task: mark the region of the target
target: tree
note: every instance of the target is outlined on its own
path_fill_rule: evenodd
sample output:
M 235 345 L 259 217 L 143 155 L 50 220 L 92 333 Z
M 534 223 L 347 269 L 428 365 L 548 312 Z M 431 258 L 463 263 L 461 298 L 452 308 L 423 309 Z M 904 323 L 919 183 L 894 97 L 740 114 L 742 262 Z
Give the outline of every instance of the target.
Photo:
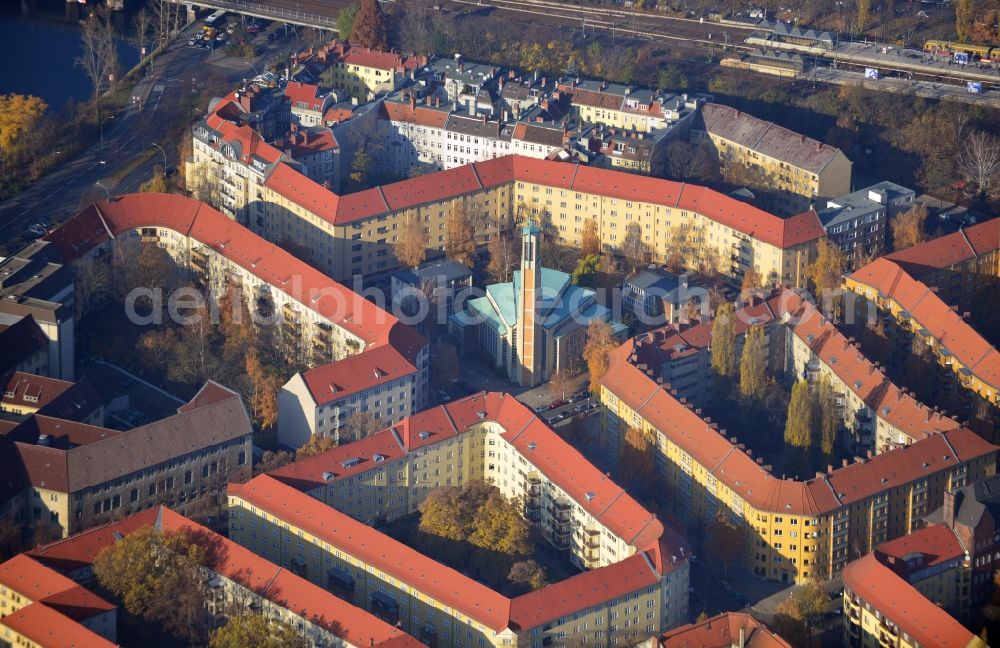
M 959 42 L 967 42 L 969 37 L 973 21 L 974 4 L 974 0 L 956 0 L 955 5 L 956 32 Z
M 454 346 L 445 342 L 440 342 L 435 345 L 431 355 L 431 380 L 433 385 L 438 388 L 444 387 L 456 380 L 459 374 L 459 361 L 457 352 Z
M 278 414 L 277 405 L 277 397 L 280 390 L 280 382 L 276 375 L 261 363 L 255 348 L 251 347 L 247 353 L 245 363 L 246 374 L 250 385 L 250 393 L 249 404 L 255 420 L 259 422 L 261 429 L 267 429 L 273 426 L 277 421 Z
M 133 26 L 133 34 L 130 40 L 140 57 L 140 61 L 149 52 L 144 50 L 155 18 L 154 14 L 147 8 L 143 6 L 135 15 L 132 22 Z
M 151 177 L 139 187 L 139 192 L 166 193 L 167 191 L 166 177 L 163 168 L 159 165 L 155 165 Z
M 382 428 L 378 421 L 371 412 L 363 411 L 360 410 L 353 413 L 339 434 L 342 439 L 349 440 L 358 440 L 367 438 Z
M 425 260 L 428 241 L 426 229 L 418 216 L 410 215 L 406 220 L 395 243 L 393 244 L 395 256 L 402 264 L 411 268 L 416 268 Z
M 479 507 L 473 519 L 472 528 L 468 540 L 472 545 L 493 552 L 497 552 L 511 556 L 522 556 L 530 554 L 530 525 L 520 513 L 515 501 L 506 498 L 495 488 L 485 503 Z M 509 567 L 504 573 L 509 571 Z
M 356 187 L 360 188 L 366 185 L 370 174 L 374 165 L 374 159 L 368 151 L 362 148 L 356 150 L 351 166 L 350 178 Z
M 561 369 L 550 375 L 548 383 L 550 394 L 558 398 L 565 398 L 567 390 L 572 386 L 572 377 L 565 369 Z
M 596 220 L 589 218 L 583 224 L 581 234 L 580 253 L 582 257 L 586 257 L 590 255 L 599 255 L 601 251 L 601 242 L 598 231 L 598 225 Z
M 587 341 L 583 353 L 583 357 L 587 365 L 590 376 L 590 393 L 597 395 L 600 390 L 600 380 L 609 368 L 610 352 L 617 346 L 617 342 L 613 334 L 613 330 L 608 322 L 600 320 L 593 320 L 588 324 L 587 335 Z
M 12 93 L 5 95 L 0 95 L 0 160 L 3 169 L 19 161 L 23 157 L 26 150 L 26 143 L 35 136 L 34 132 L 48 109 L 47 104 L 39 97 Z
M 755 291 L 763 286 L 763 281 L 759 272 L 750 266 L 744 273 L 741 285 L 741 296 L 745 299 L 753 295 Z
M 728 566 L 734 562 L 739 561 L 744 557 L 747 545 L 746 535 L 743 529 L 731 521 L 727 512 L 721 510 L 708 526 L 707 533 L 707 548 L 709 553 L 714 559 L 723 561 L 724 576 L 728 576 Z
M 807 268 L 807 275 L 812 285 L 814 291 L 820 294 L 826 294 L 839 287 L 842 276 L 846 268 L 847 260 L 842 250 L 836 245 L 830 242 L 826 237 L 819 241 L 817 257 Z
M 353 22 L 350 34 L 350 42 L 359 46 L 379 50 L 388 50 L 388 38 L 385 17 L 380 4 L 377 0 L 362 0 Z
M 767 350 L 764 330 L 761 326 L 755 325 L 750 327 L 746 333 L 740 363 L 740 376 L 739 387 L 741 396 L 750 401 L 762 401 L 767 385 L 766 369 L 767 365 Z
M 468 267 L 473 267 L 476 249 L 475 236 L 475 226 L 471 215 L 465 205 L 460 203 L 455 203 L 447 215 L 445 226 L 445 252 L 448 257 Z
M 112 83 L 118 68 L 118 60 L 115 48 L 115 32 L 111 17 L 111 9 L 106 6 L 94 6 L 87 19 L 81 22 L 81 54 L 75 59 L 75 65 L 83 69 L 92 86 L 97 106 L 97 120 L 101 120 L 100 97 L 106 83 Z
M 652 486 L 655 480 L 655 467 L 653 455 L 653 444 L 652 433 L 647 432 L 640 428 L 630 426 L 626 429 L 619 455 L 619 470 L 624 480 L 643 490 Z
M 498 233 L 491 237 L 488 243 L 489 262 L 487 269 L 494 281 L 500 283 L 511 281 L 513 271 L 518 262 L 518 249 L 517 240 L 505 233 Z
M 899 250 L 914 246 L 925 241 L 927 237 L 924 231 L 924 225 L 927 219 L 928 213 L 927 207 L 922 204 L 914 204 L 911 208 L 895 217 L 891 223 L 893 249 Z
M 261 460 L 254 467 L 254 474 L 259 475 L 274 471 L 294 461 L 295 457 L 292 453 L 283 450 L 275 451 L 268 450 L 263 453 Z
M 959 166 L 962 171 L 975 185 L 981 196 L 988 191 L 990 184 L 1000 169 L 1000 139 L 989 133 L 982 131 L 978 131 L 967 137 L 959 158 Z
M 812 628 L 819 619 L 825 614 L 829 604 L 829 598 L 820 583 L 810 583 L 795 589 L 792 594 L 775 609 L 774 626 L 778 634 L 794 645 L 804 645 L 810 642 L 812 637 Z
M 539 589 L 548 585 L 548 581 L 546 577 L 545 569 L 533 560 L 524 560 L 516 562 L 512 565 L 507 577 L 511 582 L 529 591 Z
M 354 23 L 359 10 L 359 5 L 355 4 L 341 9 L 337 16 L 336 23 L 336 29 L 341 39 L 349 39 L 352 33 Z
M 736 340 L 735 326 L 736 322 L 735 308 L 732 303 L 724 303 L 717 308 L 712 325 L 710 354 L 712 367 L 720 376 L 735 377 L 737 369 Z
M 815 424 L 816 406 L 813 393 L 807 381 L 797 381 L 792 388 L 784 436 L 786 455 L 785 465 L 789 467 L 798 466 L 801 472 L 808 473 L 807 466 Z
M 676 93 L 680 93 L 688 90 L 688 78 L 678 67 L 672 64 L 669 64 L 660 69 L 658 77 L 658 87 Z
M 213 174 L 208 162 L 203 161 L 194 165 L 187 188 L 195 199 L 205 203 L 216 207 L 220 205 L 222 193 L 220 180 Z
M 251 613 L 227 617 L 226 624 L 212 631 L 208 643 L 208 648 L 307 648 L 311 644 L 287 623 L 277 620 L 268 620 L 264 615 Z
M 836 443 L 840 428 L 840 417 L 836 404 L 836 394 L 828 377 L 823 375 L 815 388 L 817 392 L 815 399 L 817 410 L 815 417 L 819 424 L 819 439 L 818 448 L 824 459 L 828 462 L 832 461 Z
M 855 33 L 859 34 L 864 32 L 870 18 L 871 0 L 857 0 L 857 14 L 855 26 Z
M 323 436 L 319 434 L 313 434 L 306 443 L 299 447 L 296 453 L 296 459 L 300 459 L 317 455 L 332 449 L 337 446 L 336 441 L 332 438 Z
M 94 573 L 101 585 L 119 598 L 128 612 L 160 626 L 169 634 L 185 639 L 188 644 L 205 644 L 209 629 L 200 571 L 205 562 L 205 550 L 184 532 L 160 532 L 151 527 L 143 527 L 101 550 L 94 560 Z
M 629 269 L 634 272 L 638 267 L 647 263 L 649 254 L 649 249 L 647 245 L 643 240 L 641 227 L 638 222 L 632 221 L 627 224 L 624 240 L 621 245 L 621 252 Z

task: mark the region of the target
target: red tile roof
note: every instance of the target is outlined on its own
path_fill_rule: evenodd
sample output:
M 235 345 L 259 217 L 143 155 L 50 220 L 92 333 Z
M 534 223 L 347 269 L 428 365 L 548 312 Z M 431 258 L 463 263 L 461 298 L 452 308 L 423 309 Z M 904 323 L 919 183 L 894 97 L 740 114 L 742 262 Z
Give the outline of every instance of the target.
M 997 448 L 966 428 L 957 428 L 928 436 L 908 446 L 835 470 L 829 474 L 802 482 L 789 479 L 779 479 L 766 470 L 694 411 L 690 404 L 683 404 L 670 394 L 667 386 L 659 384 L 630 361 L 632 343 L 627 342 L 611 353 L 610 366 L 601 383 L 613 393 L 730 489 L 757 509 L 801 515 L 820 515 L 893 487 L 903 485 L 971 459 L 996 452 Z
M 965 558 L 966 552 L 954 531 L 949 527 L 942 524 L 933 524 L 909 534 L 882 544 L 876 547 L 873 553 L 877 559 L 901 577 L 908 580 L 910 574 L 955 560 L 960 562 Z M 908 560 L 915 560 L 913 564 L 908 564 Z
M 407 102 L 391 101 L 384 101 L 378 117 L 394 122 L 398 122 L 414 124 L 421 126 L 443 129 L 447 122 L 450 112 L 450 103 L 447 108 L 431 107 L 422 103 L 413 105 Z
M 284 96 L 290 101 L 292 109 L 306 109 L 316 111 L 321 110 L 324 102 L 324 97 L 320 96 L 320 92 L 318 86 L 294 81 L 289 81 L 284 90 Z
M 331 223 L 339 225 L 457 196 L 516 181 L 532 183 L 631 201 L 641 201 L 672 208 L 697 212 L 735 230 L 777 247 L 784 249 L 819 239 L 825 232 L 815 212 L 809 211 L 784 219 L 708 188 L 606 169 L 512 155 L 432 173 L 352 194 L 340 196 L 285 165 L 279 163 L 264 184 L 268 187 Z M 386 110 L 411 110 L 408 104 L 384 103 Z
M 207 567 L 230 579 L 357 646 L 384 648 L 391 646 L 415 646 L 412 642 L 391 643 L 410 636 L 405 633 L 302 578 L 291 573 L 235 543 L 193 522 L 163 506 L 143 511 L 118 522 L 92 529 L 31 551 L 34 558 L 55 568 L 71 571 L 90 565 L 101 549 L 114 543 L 122 536 L 144 527 L 153 526 L 162 531 L 183 531 L 189 533 L 195 542 L 207 549 Z
M 9 628 L 43 648 L 115 648 L 116 644 L 102 637 L 91 630 L 43 603 L 35 603 L 0 618 L 0 624 Z
M 674 558 L 684 561 L 684 543 L 540 420 L 533 412 L 509 394 L 484 392 L 421 412 L 372 436 L 293 463 L 229 491 L 271 512 L 280 511 L 282 519 L 299 524 L 398 578 L 414 584 L 418 589 L 499 630 L 510 622 L 526 629 L 659 581 L 650 565 L 664 573 L 675 569 Z M 532 465 L 607 528 L 640 552 L 625 561 L 583 574 L 511 600 L 350 518 L 344 521 L 339 513 L 316 500 L 292 496 L 289 487 L 308 491 L 325 484 L 369 471 L 376 466 L 374 455 L 381 455 L 380 467 L 401 459 L 408 452 L 452 438 L 485 420 L 496 422 L 506 431 L 501 435 Z M 358 464 L 342 467 L 347 459 L 361 459 Z
M 336 362 L 311 369 L 302 373 L 302 377 L 315 402 L 321 405 L 417 373 L 417 367 L 392 346 L 381 346 L 363 353 L 348 357 Z
M 980 255 L 985 254 L 1000 248 L 1000 220 L 996 218 L 920 244 L 894 252 L 885 256 L 901 267 L 914 278 L 918 278 L 924 274 L 953 266 Z
M 19 554 L 0 565 L 0 584 L 12 590 L 32 602 L 38 601 L 59 593 L 76 588 L 77 584 L 72 580 L 50 569 L 33 558 L 24 554 Z
M 50 403 L 73 386 L 72 382 L 21 372 L 13 372 L 5 382 L 0 400 L 1 405 L 35 408 L 39 409 Z
M 671 630 L 656 638 L 659 648 L 730 648 L 734 646 L 749 648 L 792 648 L 790 644 L 749 614 L 734 612 L 726 612 L 698 623 L 685 625 Z
M 911 276 L 902 266 L 887 257 L 882 257 L 848 275 L 851 280 L 870 287 L 880 298 L 892 300 L 965 367 L 983 382 L 1000 392 L 1000 352 L 986 341 L 982 336 L 925 284 Z
M 845 587 L 921 645 L 939 648 L 966 648 L 976 636 L 947 613 L 924 597 L 912 586 L 879 562 L 872 553 L 844 567 L 842 576 Z

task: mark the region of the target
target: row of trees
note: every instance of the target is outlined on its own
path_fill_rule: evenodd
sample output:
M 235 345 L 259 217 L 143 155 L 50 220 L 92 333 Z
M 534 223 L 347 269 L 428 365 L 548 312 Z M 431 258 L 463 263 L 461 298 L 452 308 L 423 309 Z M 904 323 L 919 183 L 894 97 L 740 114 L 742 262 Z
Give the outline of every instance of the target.
M 824 375 L 812 385 L 804 380 L 796 382 L 792 388 L 786 426 L 784 431 L 786 472 L 795 472 L 801 477 L 812 473 L 814 468 L 819 469 L 833 462 L 840 427 L 840 415 L 836 402 L 836 394 L 829 379 Z

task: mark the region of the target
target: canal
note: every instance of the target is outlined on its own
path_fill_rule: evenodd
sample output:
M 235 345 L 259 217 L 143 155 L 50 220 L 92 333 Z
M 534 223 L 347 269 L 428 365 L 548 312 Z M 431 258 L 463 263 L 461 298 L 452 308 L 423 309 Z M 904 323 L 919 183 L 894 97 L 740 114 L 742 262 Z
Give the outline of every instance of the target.
M 16 93 L 40 96 L 54 109 L 62 108 L 68 100 L 85 101 L 92 95 L 92 88 L 82 69 L 73 63 L 81 52 L 79 22 L 93 4 L 85 5 L 63 0 L 6 0 L 0 3 L 0 60 L 5 61 L 3 73 L 0 77 L 0 94 Z M 115 26 L 122 37 L 116 44 L 123 73 L 135 65 L 139 58 L 136 48 L 126 41 L 126 30 L 131 30 L 131 17 L 139 3 L 130 1 L 125 12 L 119 11 L 114 13 Z

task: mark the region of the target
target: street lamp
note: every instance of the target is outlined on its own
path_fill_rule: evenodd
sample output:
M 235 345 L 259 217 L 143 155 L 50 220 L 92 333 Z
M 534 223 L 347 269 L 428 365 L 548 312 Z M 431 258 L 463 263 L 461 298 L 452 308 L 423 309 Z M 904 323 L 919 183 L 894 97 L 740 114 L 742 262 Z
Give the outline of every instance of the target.
M 102 182 L 98 180 L 95 183 L 96 186 L 100 186 L 105 191 L 107 196 L 107 199 L 110 203 L 111 195 L 110 197 L 110 192 L 108 189 Z
M 101 120 L 100 125 L 100 155 L 103 159 L 104 148 L 103 127 L 104 123 L 108 120 L 114 119 L 114 115 L 110 115 Z M 101 159 L 100 162 L 102 164 L 106 164 L 105 160 Z
M 163 172 L 165 177 L 167 174 L 167 157 L 163 148 L 155 142 L 151 142 L 151 145 L 159 149 L 163 156 L 164 163 L 163 168 Z

